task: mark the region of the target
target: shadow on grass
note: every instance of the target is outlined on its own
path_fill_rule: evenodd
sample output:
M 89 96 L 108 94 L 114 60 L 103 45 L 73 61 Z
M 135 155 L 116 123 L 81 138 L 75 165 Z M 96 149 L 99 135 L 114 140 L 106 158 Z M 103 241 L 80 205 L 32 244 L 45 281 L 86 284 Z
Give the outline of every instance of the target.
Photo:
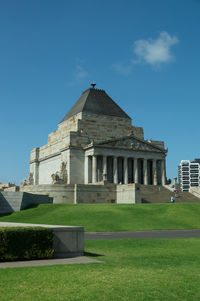
M 36 208 L 41 204 L 31 204 L 29 205 L 25 208 L 21 210 L 24 210 Z
M 151 202 L 144 199 L 143 200 L 142 198 L 141 203 L 151 203 Z
M 97 257 L 105 256 L 105 255 L 93 253 L 88 252 L 84 252 L 84 256 Z
M 9 213 L 2 213 L 1 212 L 0 217 L 10 216 L 13 212 Z

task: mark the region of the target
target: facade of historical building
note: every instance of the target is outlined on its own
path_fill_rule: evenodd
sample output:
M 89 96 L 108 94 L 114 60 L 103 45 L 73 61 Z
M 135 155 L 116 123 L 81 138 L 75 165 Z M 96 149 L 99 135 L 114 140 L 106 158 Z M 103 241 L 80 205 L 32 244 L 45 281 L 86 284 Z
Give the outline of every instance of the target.
M 83 92 L 81 96 L 72 108 L 60 122 L 57 130 L 49 135 L 47 144 L 39 148 L 35 148 L 31 151 L 29 181 L 31 185 L 48 184 L 97 184 L 105 180 L 111 183 L 118 184 L 141 183 L 139 184 L 161 185 L 165 184 L 166 175 L 165 160 L 167 151 L 162 141 L 145 140 L 143 130 L 141 127 L 132 126 L 131 118 L 110 98 L 104 90 L 100 90 L 93 87 Z

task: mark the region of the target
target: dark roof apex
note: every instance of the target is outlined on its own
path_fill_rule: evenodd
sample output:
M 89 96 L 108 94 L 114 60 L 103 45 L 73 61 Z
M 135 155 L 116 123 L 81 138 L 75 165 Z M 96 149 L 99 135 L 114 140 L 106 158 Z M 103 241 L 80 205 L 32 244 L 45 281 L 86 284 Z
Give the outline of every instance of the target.
M 64 121 L 81 112 L 83 112 L 91 114 L 103 115 L 112 116 L 131 119 L 118 105 L 114 102 L 104 90 L 92 88 L 88 88 L 90 89 L 85 90 L 77 101 L 71 109 L 65 116 L 61 121 L 60 123 Z
M 105 90 L 101 89 L 91 88 L 86 89 L 85 91 L 83 91 L 81 95 L 82 95 L 86 92 L 90 90 L 100 91 L 98 92 L 102 91 L 106 93 Z

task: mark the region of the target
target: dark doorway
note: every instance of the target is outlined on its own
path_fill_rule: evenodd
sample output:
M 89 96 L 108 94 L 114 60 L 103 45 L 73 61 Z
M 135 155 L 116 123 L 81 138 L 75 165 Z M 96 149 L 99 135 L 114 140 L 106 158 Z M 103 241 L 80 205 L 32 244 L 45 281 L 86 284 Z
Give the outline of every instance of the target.
M 92 156 L 88 156 L 88 183 L 92 183 Z
M 143 168 L 143 159 L 138 159 L 138 181 L 140 184 L 144 184 Z
M 97 182 L 99 182 L 103 180 L 103 157 L 101 156 L 97 156 Z
M 152 160 L 147 160 L 147 165 L 148 179 L 148 183 L 149 185 L 153 185 L 153 174 L 152 176 L 153 168 L 153 164 Z
M 111 183 L 113 183 L 113 157 L 107 157 L 107 180 Z
M 124 166 L 123 158 L 119 157 L 118 160 L 118 183 L 119 183 L 123 184 L 124 182 L 123 172 Z
M 134 182 L 134 178 L 133 173 L 134 175 L 133 166 L 133 162 L 134 162 L 132 158 L 128 158 L 128 183 L 133 183 Z
M 156 163 L 157 175 L 157 184 L 159 185 L 163 184 L 161 182 L 161 161 L 159 160 L 158 159 Z

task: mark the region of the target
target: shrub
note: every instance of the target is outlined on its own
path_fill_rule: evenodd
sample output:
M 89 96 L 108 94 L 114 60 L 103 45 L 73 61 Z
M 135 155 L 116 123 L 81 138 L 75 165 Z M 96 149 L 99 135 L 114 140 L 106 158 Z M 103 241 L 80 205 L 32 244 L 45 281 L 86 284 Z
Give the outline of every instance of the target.
M 53 230 L 48 228 L 34 227 L 2 227 L 0 230 L 0 261 L 5 261 L 36 259 L 48 258 L 52 258 L 54 252 L 53 247 Z

